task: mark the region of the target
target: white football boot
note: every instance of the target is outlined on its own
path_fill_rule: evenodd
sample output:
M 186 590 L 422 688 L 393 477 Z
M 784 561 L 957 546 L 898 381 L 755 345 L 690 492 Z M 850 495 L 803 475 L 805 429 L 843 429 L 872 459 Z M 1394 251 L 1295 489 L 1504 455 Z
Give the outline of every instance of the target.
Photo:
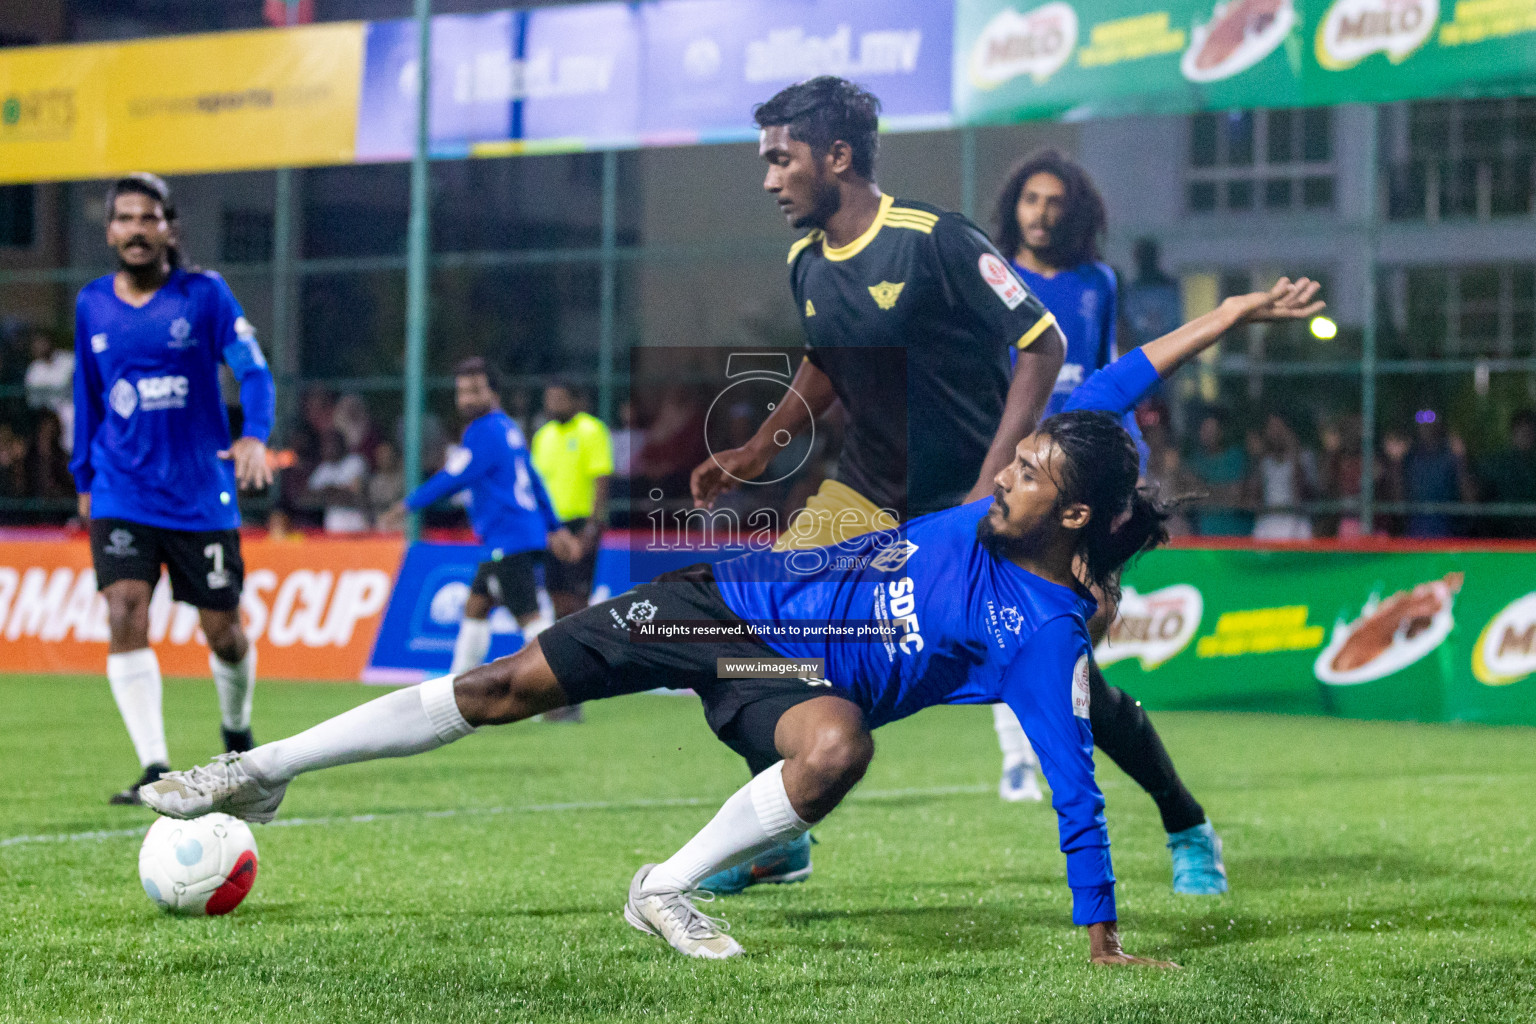
M 242 753 L 226 753 L 209 764 L 184 771 L 168 771 L 158 780 L 140 788 L 139 793 L 143 803 L 164 816 L 182 819 L 196 818 L 213 812 L 223 812 L 251 823 L 267 823 L 272 821 L 285 794 L 287 782 L 264 785 L 249 774 L 244 765 Z
M 1005 765 L 999 784 L 999 797 L 1006 802 L 1042 802 L 1043 795 L 1035 768 L 1028 763 L 1020 762 L 1012 765 Z
M 695 899 L 713 900 L 715 894 L 696 890 L 689 892 L 672 889 L 648 891 L 643 887 L 647 877 L 656 865 L 648 864 L 641 867 L 633 879 L 624 912 L 626 920 L 638 930 L 661 937 L 675 949 L 686 956 L 711 959 L 725 959 L 743 954 L 743 948 L 726 933 L 728 922 L 702 913 L 694 904 Z

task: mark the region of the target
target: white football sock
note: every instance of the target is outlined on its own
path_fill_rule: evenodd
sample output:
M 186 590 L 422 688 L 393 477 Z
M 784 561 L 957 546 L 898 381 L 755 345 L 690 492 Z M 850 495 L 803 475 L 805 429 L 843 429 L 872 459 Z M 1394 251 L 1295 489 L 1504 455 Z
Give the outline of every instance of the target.
M 466 672 L 483 664 L 491 644 L 491 628 L 489 619 L 479 619 L 463 618 L 455 642 L 450 673 L 456 675 Z
M 107 675 L 110 687 L 142 767 L 169 763 L 162 711 L 162 680 L 157 657 L 152 649 L 144 648 L 136 651 L 107 655 Z
M 529 644 L 541 633 L 554 623 L 551 617 L 542 613 L 526 623 L 519 623 L 525 644 Z
M 994 717 L 994 726 L 1003 757 L 1005 770 L 1021 764 L 1034 768 L 1038 767 L 1038 760 L 1016 715 L 1006 703 L 997 703 L 993 705 Z
M 210 651 L 209 663 L 218 696 L 223 727 L 233 732 L 243 732 L 250 728 L 257 657 L 255 643 L 250 643 L 244 659 L 234 663 L 226 662 Z
M 690 890 L 712 874 L 740 864 L 773 847 L 798 837 L 811 827 L 793 809 L 782 782 L 782 760 L 757 776 L 729 798 L 709 823 L 670 858 L 653 869 L 647 879 L 645 890 L 671 889 Z
M 243 762 L 259 782 L 286 782 L 303 772 L 379 758 L 407 756 L 435 749 L 476 731 L 462 718 L 453 693 L 454 676 L 445 676 L 382 696 L 286 739 L 261 745 L 245 755 Z

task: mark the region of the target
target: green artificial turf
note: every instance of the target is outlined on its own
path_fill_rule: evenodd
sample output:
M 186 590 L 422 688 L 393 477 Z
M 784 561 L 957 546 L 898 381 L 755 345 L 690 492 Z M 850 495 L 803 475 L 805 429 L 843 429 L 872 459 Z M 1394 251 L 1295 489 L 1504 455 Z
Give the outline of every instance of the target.
M 256 827 L 261 870 L 251 897 L 226 919 L 174 919 L 157 912 L 138 886 L 136 835 L 79 836 L 147 827 L 151 813 L 104 803 L 137 769 L 103 679 L 0 676 L 0 1019 L 7 1021 L 802 1021 L 1409 1022 L 1536 1020 L 1536 870 L 1532 869 L 1536 731 L 1219 714 L 1160 714 L 1156 719 L 1185 776 L 1225 839 L 1233 892 L 1224 898 L 1173 897 L 1163 835 L 1151 801 L 1101 757 L 1127 949 L 1183 963 L 1182 972 L 1090 969 L 1084 934 L 1072 928 L 1054 815 L 1045 805 L 1003 805 L 995 795 L 997 756 L 988 708 L 938 708 L 879 732 L 876 762 L 856 794 L 816 831 L 815 876 L 805 885 L 759 888 L 718 903 L 748 955 L 733 962 L 690 962 L 624 924 L 621 906 L 634 868 L 669 855 L 744 779 L 744 767 L 706 732 L 696 701 L 651 695 L 589 706 L 585 726 L 532 723 L 488 731 L 430 755 L 319 772 L 292 785 L 278 826 Z M 285 735 L 380 693 L 353 685 L 270 684 L 257 690 L 257 736 Z M 182 767 L 216 753 L 218 715 L 208 681 L 169 681 L 165 700 L 173 758 Z

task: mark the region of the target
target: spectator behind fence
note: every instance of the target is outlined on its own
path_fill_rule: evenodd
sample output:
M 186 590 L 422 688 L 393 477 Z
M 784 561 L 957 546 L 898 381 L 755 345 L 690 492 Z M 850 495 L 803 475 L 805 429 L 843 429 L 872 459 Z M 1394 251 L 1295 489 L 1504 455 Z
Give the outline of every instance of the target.
M 341 534 L 365 532 L 371 528 L 371 520 L 366 510 L 367 463 L 360 454 L 347 451 L 345 439 L 339 431 L 332 430 L 323 436 L 321 461 L 309 478 L 308 491 L 324 505 L 323 527 L 326 532 Z
M 12 428 L 9 424 L 0 424 L 0 498 L 21 498 L 26 496 L 27 488 L 26 472 L 27 454 L 27 443 Z
M 1311 520 L 1294 508 L 1316 494 L 1317 466 L 1315 454 L 1302 446 L 1293 428 L 1279 413 L 1270 413 L 1261 434 L 1250 437 L 1249 446 L 1254 465 L 1247 484 L 1248 499 L 1265 509 L 1255 519 L 1253 538 L 1263 540 L 1309 540 L 1313 535 Z
M 376 527 L 383 514 L 404 497 L 404 475 L 400 456 L 393 443 L 388 441 L 378 441 L 372 451 L 374 470 L 367 483 L 366 493 L 370 512 Z
M 1363 456 L 1361 418 L 1357 415 L 1346 415 L 1333 423 L 1324 425 L 1321 431 L 1323 452 L 1322 487 L 1323 496 L 1329 500 L 1344 503 L 1357 503 L 1360 497 L 1364 463 Z M 1357 513 L 1344 511 L 1325 517 L 1326 524 L 1320 532 L 1346 539 L 1357 538 L 1361 535 L 1361 520 Z
M 354 393 L 341 395 L 334 408 L 332 416 L 333 428 L 342 434 L 348 452 L 356 453 L 370 459 L 379 436 L 361 396 Z
M 1389 473 L 1395 473 L 1401 481 L 1399 489 L 1405 501 L 1412 503 L 1450 503 L 1475 500 L 1475 490 L 1467 467 L 1465 448 L 1460 436 L 1448 436 L 1443 424 L 1432 410 L 1425 410 L 1418 414 L 1415 440 L 1400 457 L 1389 464 Z M 1447 512 L 1410 512 L 1407 517 L 1405 535 L 1414 538 L 1441 538 L 1453 536 L 1459 532 L 1457 520 Z
M 45 410 L 38 415 L 32 440 L 26 455 L 26 487 L 28 496 L 59 503 L 64 507 L 44 509 L 40 517 L 42 522 L 63 524 L 73 515 L 76 495 L 74 478 L 69 470 L 69 458 L 62 446 L 62 429 L 59 417 L 50 410 Z
M 1254 530 L 1254 515 L 1242 508 L 1244 483 L 1249 471 L 1248 458 L 1243 446 L 1231 440 L 1227 433 L 1227 418 L 1224 410 L 1210 409 L 1202 418 L 1198 428 L 1197 445 L 1185 463 L 1197 490 L 1203 494 L 1194 516 L 1195 533 L 1205 536 L 1249 536 Z
M 51 335 L 42 329 L 35 327 L 29 330 L 28 341 L 30 360 L 25 375 L 25 391 L 28 408 L 50 410 L 57 416 L 61 427 L 61 448 L 67 455 L 72 448 L 74 415 L 73 396 L 73 381 L 75 358 L 72 352 L 57 348 Z
M 1486 458 L 1480 468 L 1479 476 L 1483 486 L 1482 497 L 1489 502 L 1536 504 L 1536 410 L 1522 409 L 1511 416 L 1509 444 Z M 1536 538 L 1536 516 L 1489 516 L 1487 532 L 1494 537 Z

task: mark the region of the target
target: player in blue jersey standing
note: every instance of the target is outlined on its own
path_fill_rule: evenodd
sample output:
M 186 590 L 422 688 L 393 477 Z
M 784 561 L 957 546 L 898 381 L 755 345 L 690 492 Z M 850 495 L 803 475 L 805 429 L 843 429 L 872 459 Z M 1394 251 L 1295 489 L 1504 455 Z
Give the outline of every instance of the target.
M 1098 258 L 1098 238 L 1107 223 L 1104 202 L 1084 168 L 1054 149 L 1046 149 L 1025 158 L 1012 172 L 999 195 L 996 208 L 996 239 L 1030 289 L 1054 315 L 1066 341 L 1066 354 L 1046 414 L 1060 412 L 1086 377 L 1116 359 L 1117 291 L 1114 271 Z M 1154 726 L 1139 703 L 1118 688 L 1109 686 L 1096 662 L 1090 659 L 1095 739 L 1101 749 L 1147 791 L 1159 808 L 1173 861 L 1173 891 L 1191 896 L 1224 893 L 1228 886 L 1219 839 L 1201 807 L 1180 778 Z M 1005 704 L 994 706 L 994 724 L 1004 759 L 999 794 L 1008 801 L 1041 800 L 1034 752 L 1016 716 Z M 1089 623 L 1094 642 L 1100 642 L 1114 613 L 1110 603 L 1101 601 L 1100 613 Z M 1144 472 L 1146 451 L 1131 410 L 1122 419 L 1141 452 Z
M 219 810 L 259 823 L 273 820 L 290 781 L 308 770 L 433 750 L 487 725 L 519 721 L 558 706 L 666 687 L 695 689 L 716 736 L 747 758 L 769 751 L 779 759 L 731 797 L 709 823 L 666 862 L 641 866 L 631 884 L 624 917 L 689 956 L 721 960 L 743 952 L 720 921 L 697 910 L 693 897 L 703 879 L 799 836 L 833 810 L 862 777 L 875 751 L 871 730 L 937 704 L 1009 703 L 1036 742 L 1053 795 L 1075 924 L 1086 927 L 1093 964 L 1172 966 L 1128 955 L 1121 948 L 1103 797 L 1094 780 L 1087 622 L 1096 605 L 1081 577 L 1112 598 L 1124 563 L 1165 539 L 1165 509 L 1137 486 L 1139 457 L 1118 419 L 1164 376 L 1239 323 L 1310 316 L 1321 308 L 1315 283 L 1281 281 L 1269 292 L 1229 298 L 1218 309 L 1134 352 L 1085 382 L 1064 411 L 1024 438 L 995 477 L 993 496 L 824 548 L 760 552 L 672 573 L 561 620 L 518 653 L 457 677 L 447 676 L 376 699 L 292 737 L 163 778 L 143 788 L 144 800 L 165 815 L 187 818 Z M 809 657 L 822 665 L 816 677 L 720 678 L 722 657 L 764 663 Z M 784 627 L 795 624 L 878 626 L 882 634 L 866 641 L 798 636 Z M 687 622 L 687 640 L 648 639 L 647 626 Z
M 118 269 L 84 286 L 76 302 L 75 441 L 71 466 L 79 494 L 79 514 L 88 521 L 97 585 L 107 601 L 110 632 L 107 677 L 144 772 L 140 782 L 112 796 L 114 804 L 139 804 L 138 787 L 168 771 L 159 664 L 149 644 L 149 605 L 163 566 L 169 571 L 173 598 L 196 606 L 209 647 L 227 751 L 242 751 L 254 745 L 250 723 L 257 654 L 242 629 L 238 610 L 244 574 L 239 535 L 238 488 L 260 489 L 273 479 L 264 448 L 274 420 L 274 385 L 252 328 L 222 277 L 182 266 L 175 211 L 166 182 L 151 174 L 135 174 L 118 180 L 108 189 L 106 239 L 117 255 Z M 219 363 L 228 365 L 240 385 L 243 435 L 232 441 L 219 383 Z
M 521 429 L 501 408 L 496 368 L 480 356 L 462 361 L 455 369 L 455 402 L 458 413 L 467 423 L 459 446 L 449 453 L 445 466 L 386 514 L 385 525 L 399 525 L 407 511 L 418 511 L 459 491 L 469 490 L 471 524 L 480 542 L 490 548 L 490 558 L 478 566 L 464 609 L 450 671 L 456 675 L 483 664 L 491 642 L 490 612 L 501 604 L 518 620 L 526 643 L 544 628 L 538 600 L 535 570 L 547 548 L 564 562 L 576 561 L 581 545 L 556 515 L 543 482 L 534 467 Z

